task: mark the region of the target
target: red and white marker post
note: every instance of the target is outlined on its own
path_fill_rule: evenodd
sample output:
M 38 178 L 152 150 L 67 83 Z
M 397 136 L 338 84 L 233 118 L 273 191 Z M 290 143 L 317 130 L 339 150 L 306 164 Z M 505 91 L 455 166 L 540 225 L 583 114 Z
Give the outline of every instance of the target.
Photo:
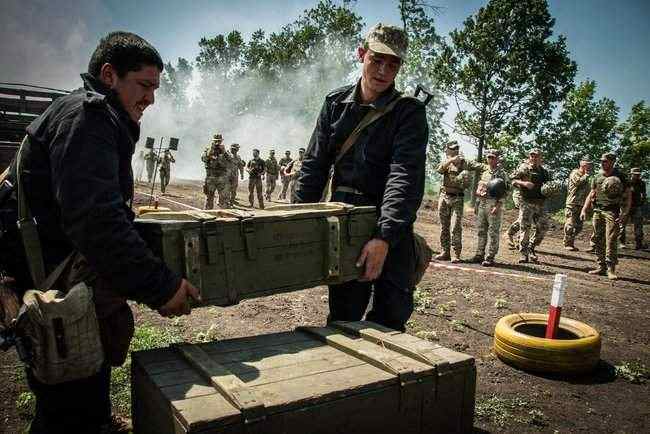
M 564 302 L 566 285 L 567 285 L 567 275 L 563 274 L 556 274 L 554 281 L 549 311 L 549 316 L 546 331 L 545 338 L 550 339 L 555 339 L 560 320 L 562 307 Z

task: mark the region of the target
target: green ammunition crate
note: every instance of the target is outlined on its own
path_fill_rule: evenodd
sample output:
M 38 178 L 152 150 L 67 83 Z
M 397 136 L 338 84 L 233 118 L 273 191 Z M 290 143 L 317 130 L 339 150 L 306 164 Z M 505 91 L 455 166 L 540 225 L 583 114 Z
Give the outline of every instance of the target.
M 366 322 L 337 322 L 325 327 L 298 328 L 294 331 L 198 344 L 178 344 L 169 348 L 140 351 L 132 354 L 132 414 L 135 434 L 207 433 L 236 434 L 252 433 L 277 434 L 363 434 L 472 433 L 475 397 L 476 371 L 473 358 L 419 338 Z
M 355 207 L 340 203 L 322 203 L 277 206 L 255 211 L 230 210 L 146 213 L 135 222 L 137 230 L 152 249 L 171 269 L 180 273 L 201 290 L 205 304 L 224 306 L 236 304 L 243 299 L 303 289 L 325 284 L 343 283 L 360 277 L 355 263 L 363 246 L 372 236 L 376 223 L 376 207 Z

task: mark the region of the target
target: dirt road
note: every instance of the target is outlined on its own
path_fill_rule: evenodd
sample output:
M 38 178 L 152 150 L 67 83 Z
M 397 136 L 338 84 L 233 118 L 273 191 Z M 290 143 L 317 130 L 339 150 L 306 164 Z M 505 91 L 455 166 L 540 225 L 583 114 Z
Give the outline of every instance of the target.
M 631 383 L 615 373 L 615 367 L 636 360 L 650 366 L 650 328 L 648 321 L 650 290 L 650 251 L 623 250 L 618 270 L 621 280 L 614 282 L 584 272 L 594 264 L 592 255 L 582 252 L 566 252 L 561 246 L 561 226 L 555 223 L 539 251 L 539 264 L 518 265 L 516 252 L 509 251 L 503 237 L 496 267 L 486 268 L 473 264 L 432 263 L 416 294 L 417 308 L 408 325 L 408 332 L 434 340 L 442 345 L 470 354 L 476 358 L 478 377 L 475 426 L 477 432 L 618 432 L 633 433 L 650 432 L 650 385 Z M 600 331 L 603 340 L 602 361 L 594 374 L 578 378 L 568 378 L 532 375 L 505 365 L 491 352 L 493 327 L 500 317 L 514 312 L 546 312 L 555 272 L 568 274 L 569 284 L 563 314 L 591 325 Z M 323 325 L 327 314 L 327 288 L 319 287 L 293 293 L 246 301 L 236 306 L 225 308 L 208 307 L 195 310 L 191 316 L 169 321 L 148 310 L 134 306 L 137 322 L 173 329 L 189 340 L 196 340 L 199 334 L 219 339 L 288 330 L 303 324 Z M 0 354 L 2 386 L 0 393 L 0 429 L 14 430 L 23 424 L 15 408 L 16 397 L 25 387 L 14 354 Z M 160 205 L 182 209 L 164 198 L 201 208 L 203 200 L 198 182 L 169 186 L 169 195 L 160 200 Z M 421 211 L 416 228 L 437 250 L 439 228 L 434 211 L 424 206 Z M 471 225 L 473 216 L 468 211 L 464 223 L 464 259 L 474 254 L 476 234 Z M 586 248 L 589 233 L 582 233 L 577 243 L 580 248 Z M 247 203 L 247 193 L 244 182 L 239 191 L 240 202 Z M 504 227 L 516 217 L 510 210 L 505 216 Z M 148 198 L 139 194 L 135 204 L 145 204 Z

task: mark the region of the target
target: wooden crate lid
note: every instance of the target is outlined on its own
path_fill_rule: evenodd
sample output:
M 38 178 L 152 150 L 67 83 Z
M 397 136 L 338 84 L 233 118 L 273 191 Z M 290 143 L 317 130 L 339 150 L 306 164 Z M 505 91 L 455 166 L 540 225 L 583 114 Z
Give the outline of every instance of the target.
M 398 385 L 404 393 L 408 392 L 407 385 L 442 374 L 454 364 L 471 358 L 467 356 L 454 359 L 455 354 L 438 345 L 416 338 L 406 341 L 403 334 L 366 322 L 354 323 L 335 323 L 332 327 L 300 328 L 293 332 L 279 333 L 193 345 L 184 344 L 171 348 L 133 353 L 133 364 L 143 371 L 169 401 L 177 419 L 189 430 L 205 429 L 248 421 L 252 423 L 274 413 L 284 412 L 375 390 Z

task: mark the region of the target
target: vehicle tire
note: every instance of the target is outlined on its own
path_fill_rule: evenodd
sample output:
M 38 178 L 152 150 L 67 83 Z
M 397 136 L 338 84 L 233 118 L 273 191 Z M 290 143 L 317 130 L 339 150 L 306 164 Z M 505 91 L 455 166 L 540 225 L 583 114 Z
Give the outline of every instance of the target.
M 501 360 L 520 369 L 537 372 L 568 374 L 576 374 L 592 371 L 596 366 L 600 358 L 601 339 L 597 330 L 590 326 L 578 321 L 562 317 L 559 326 L 557 339 L 548 339 L 544 338 L 548 318 L 548 314 L 526 313 L 508 315 L 500 319 L 495 327 L 494 342 L 494 351 Z

